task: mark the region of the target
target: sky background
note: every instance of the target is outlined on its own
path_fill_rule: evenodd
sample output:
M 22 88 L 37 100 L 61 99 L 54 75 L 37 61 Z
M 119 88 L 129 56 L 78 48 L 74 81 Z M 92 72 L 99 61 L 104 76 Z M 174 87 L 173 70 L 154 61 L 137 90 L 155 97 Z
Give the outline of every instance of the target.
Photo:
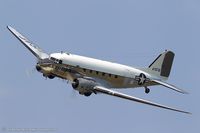
M 55 130 L 50 132 L 63 133 L 100 133 L 104 132 L 115 133 L 145 132 L 152 133 L 159 132 L 166 133 L 173 132 L 186 133 L 191 132 L 195 133 L 200 131 L 199 122 L 200 124 L 200 103 L 199 73 L 200 64 L 199 60 L 200 38 L 200 1 L 196 0 L 100 0 L 58 0 L 54 1 L 44 0 L 0 0 L 0 55 L 1 59 L 0 74 L 0 133 L 9 132 L 9 128 L 49 128 Z M 162 52 L 166 49 L 174 51 L 176 55 L 170 77 L 168 82 L 173 84 L 191 93 L 188 95 L 183 95 L 160 86 L 151 87 L 150 95 L 145 94 L 143 88 L 129 89 L 120 91 L 128 94 L 188 111 L 193 112 L 192 116 L 149 106 L 105 95 L 93 95 L 89 97 L 84 97 L 73 91 L 71 85 L 62 80 L 57 79 L 47 80 L 39 73 L 34 70 L 36 62 L 36 58 L 6 29 L 7 24 L 15 28 L 30 40 L 38 45 L 48 53 L 64 51 L 72 53 L 96 58 L 120 63 L 132 66 L 146 67 Z M 36 132 L 43 132 L 39 130 Z

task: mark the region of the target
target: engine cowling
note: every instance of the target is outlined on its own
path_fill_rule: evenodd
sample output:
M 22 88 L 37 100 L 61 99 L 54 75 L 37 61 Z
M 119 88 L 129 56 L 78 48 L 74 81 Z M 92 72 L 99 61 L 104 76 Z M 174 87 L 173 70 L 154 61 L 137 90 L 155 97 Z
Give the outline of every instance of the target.
M 79 90 L 79 94 L 87 96 L 89 96 L 94 92 L 93 90 L 94 86 L 98 85 L 99 84 L 94 81 L 90 79 L 81 78 L 77 78 L 76 80 L 75 78 L 72 84 L 73 89 L 77 90 L 78 92 Z

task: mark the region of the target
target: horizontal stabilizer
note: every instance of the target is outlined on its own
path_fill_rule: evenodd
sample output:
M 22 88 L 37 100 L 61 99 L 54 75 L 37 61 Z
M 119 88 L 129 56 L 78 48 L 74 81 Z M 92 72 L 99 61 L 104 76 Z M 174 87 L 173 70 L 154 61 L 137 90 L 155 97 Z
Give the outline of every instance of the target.
M 159 80 L 153 80 L 155 79 L 151 80 L 152 81 L 158 84 L 173 90 L 184 94 L 188 94 L 189 93 L 185 91 L 181 89 L 180 89 L 173 85 L 167 83 Z

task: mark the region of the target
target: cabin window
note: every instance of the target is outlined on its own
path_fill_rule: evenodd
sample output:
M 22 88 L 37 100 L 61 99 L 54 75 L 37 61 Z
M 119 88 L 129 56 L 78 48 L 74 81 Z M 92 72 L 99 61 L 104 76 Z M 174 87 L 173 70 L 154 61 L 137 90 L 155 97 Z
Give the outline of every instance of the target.
M 50 60 L 54 61 L 56 63 L 62 64 L 62 60 L 59 60 L 53 57 L 50 57 Z
M 57 60 L 55 58 L 51 57 L 50 59 L 54 61 Z
M 62 60 L 59 60 L 59 64 L 62 64 Z
M 86 69 L 84 67 L 83 71 L 86 72 Z
M 115 78 L 118 78 L 117 74 L 116 76 L 115 74 Z
M 96 72 L 97 76 L 99 73 L 97 70 Z
M 110 77 L 113 75 L 109 74 L 109 78 Z
M 105 76 L 105 73 L 102 73 L 102 76 Z
M 90 73 L 92 73 L 92 70 L 90 70 Z

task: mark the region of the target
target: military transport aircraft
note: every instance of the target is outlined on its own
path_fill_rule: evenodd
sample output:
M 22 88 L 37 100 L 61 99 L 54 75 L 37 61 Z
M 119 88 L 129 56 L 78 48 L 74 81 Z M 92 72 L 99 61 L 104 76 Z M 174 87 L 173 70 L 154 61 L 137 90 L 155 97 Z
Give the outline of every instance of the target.
M 28 49 L 35 55 L 38 60 L 36 67 L 37 71 L 43 74 L 43 76 L 52 79 L 56 77 L 70 81 L 72 85 L 73 89 L 77 90 L 80 94 L 85 96 L 89 96 L 93 93 L 96 94 L 101 93 L 133 101 L 166 109 L 184 113 L 190 114 L 190 112 L 185 111 L 163 105 L 132 96 L 115 91 L 114 89 L 127 88 L 144 87 L 145 93 L 149 93 L 150 91 L 149 86 L 160 85 L 176 91 L 182 93 L 188 93 L 172 85 L 165 82 L 169 77 L 174 57 L 174 53 L 171 51 L 166 51 L 158 56 L 149 67 L 145 68 L 137 68 L 119 64 L 81 56 L 72 54 L 71 53 L 63 52 L 48 54 L 44 52 L 38 47 L 13 28 L 7 25 L 8 30 Z

